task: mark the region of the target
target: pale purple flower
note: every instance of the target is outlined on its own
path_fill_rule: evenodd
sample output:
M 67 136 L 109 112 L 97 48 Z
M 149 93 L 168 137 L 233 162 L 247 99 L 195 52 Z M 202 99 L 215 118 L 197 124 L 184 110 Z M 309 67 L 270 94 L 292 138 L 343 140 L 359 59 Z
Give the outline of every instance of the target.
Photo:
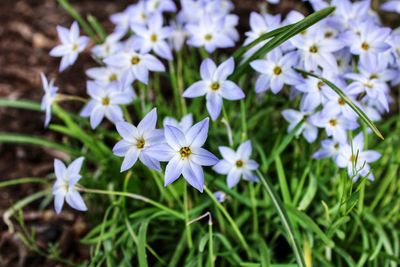
M 304 64 L 304 68 L 309 71 L 316 71 L 319 66 L 326 70 L 337 72 L 338 68 L 336 60 L 333 53 L 343 48 L 344 47 L 344 43 L 336 39 L 327 39 L 321 34 L 317 31 L 312 33 L 305 36 L 301 35 L 296 36 L 290 40 L 293 46 L 297 48 L 301 56 L 302 60 Z
M 345 28 L 352 27 L 355 22 L 365 21 L 370 18 L 371 2 L 370 0 L 359 1 L 354 3 L 350 0 L 333 0 L 331 5 L 336 7 L 334 15 L 339 17 L 339 19 L 342 23 Z
M 297 125 L 303 120 L 302 124 L 296 133 L 296 136 L 299 136 L 301 133 L 305 139 L 306 139 L 308 143 L 312 143 L 316 140 L 318 133 L 318 129 L 314 125 L 309 122 L 309 118 L 310 114 L 309 112 L 299 111 L 291 109 L 287 109 L 282 112 L 283 118 L 288 122 L 289 122 L 288 132 L 292 132 Z
M 217 119 L 222 109 L 223 102 L 223 98 L 229 100 L 236 100 L 243 99 L 245 96 L 241 88 L 231 81 L 227 80 L 228 76 L 233 73 L 235 65 L 233 58 L 229 58 L 217 67 L 211 59 L 205 59 L 201 64 L 200 69 L 200 73 L 202 80 L 195 83 L 185 90 L 182 96 L 189 98 L 193 98 L 206 95 L 206 104 L 208 112 L 213 120 Z
M 167 144 L 155 146 L 149 149 L 149 153 L 155 158 L 160 161 L 169 161 L 166 167 L 164 182 L 165 186 L 169 185 L 182 175 L 189 184 L 201 192 L 203 192 L 204 186 L 204 174 L 202 166 L 213 166 L 219 161 L 214 155 L 202 147 L 207 139 L 209 124 L 209 119 L 207 118 L 192 126 L 186 133 L 173 126 L 167 125 L 164 130 L 165 137 Z
M 237 185 L 241 177 L 245 180 L 254 182 L 258 181 L 258 177 L 254 173 L 255 170 L 258 169 L 259 165 L 258 163 L 250 158 L 252 151 L 252 146 L 251 141 L 248 140 L 240 145 L 236 151 L 228 147 L 222 146 L 219 147 L 219 150 L 223 158 L 213 168 L 213 170 L 220 174 L 224 174 L 227 175 L 227 184 L 230 189 Z
M 53 187 L 52 192 L 54 196 L 54 200 L 55 210 L 58 215 L 61 211 L 65 201 L 73 208 L 80 211 L 86 211 L 87 208 L 81 196 L 77 190 L 76 185 L 81 178 L 80 171 L 85 157 L 76 158 L 67 168 L 63 162 L 57 159 L 54 160 L 54 166 L 56 181 Z
M 164 137 L 163 130 L 159 129 L 156 129 L 157 117 L 157 111 L 154 107 L 142 120 L 136 127 L 130 123 L 124 122 L 120 122 L 116 123 L 117 130 L 123 139 L 116 144 L 113 148 L 113 153 L 119 157 L 124 157 L 121 167 L 121 172 L 128 170 L 135 164 L 138 159 L 149 168 L 157 171 L 161 171 L 160 163 L 149 154 L 149 147 L 154 146 L 156 147 L 160 144 L 164 143 Z
M 84 117 L 90 117 L 90 124 L 93 130 L 100 124 L 104 117 L 114 123 L 121 121 L 123 121 L 123 112 L 120 105 L 128 104 L 133 101 L 133 97 L 131 93 L 125 91 L 121 91 L 119 87 L 120 85 L 117 81 L 104 86 L 96 83 L 92 81 L 87 81 L 87 92 L 92 99 L 90 100 L 82 110 L 80 114 Z
M 132 50 L 128 51 L 124 51 L 107 57 L 104 61 L 108 66 L 116 68 L 121 68 L 126 75 L 128 80 L 132 81 L 136 79 L 146 84 L 148 83 L 149 75 L 149 71 L 161 72 L 165 71 L 165 68 L 161 61 L 154 56 L 149 54 L 142 54 Z
M 163 19 L 161 13 L 154 13 L 148 20 L 146 26 L 137 24 L 132 25 L 131 27 L 134 33 L 136 34 L 133 38 L 133 43 L 142 55 L 151 51 L 152 51 L 159 56 L 168 60 L 172 60 L 173 56 L 169 45 L 166 40 L 171 37 L 172 31 L 171 27 L 163 27 Z
M 214 52 L 218 48 L 222 48 L 233 47 L 235 44 L 234 40 L 228 35 L 226 31 L 223 31 L 225 23 L 225 19 L 223 17 L 218 19 L 211 19 L 211 15 L 206 14 L 196 23 L 186 25 L 186 29 L 189 34 L 189 38 L 187 42 L 188 45 L 196 47 L 204 47 L 206 51 L 210 53 Z
M 120 33 L 113 33 L 108 36 L 102 44 L 99 44 L 95 46 L 91 49 L 93 56 L 100 59 L 106 58 L 106 57 L 116 53 L 117 52 L 121 50 L 123 46 L 121 42 L 118 41 L 123 37 Z
M 168 125 L 173 126 L 179 129 L 184 133 L 185 133 L 192 127 L 193 123 L 193 115 L 190 113 L 186 115 L 179 121 L 174 118 L 170 117 L 165 117 L 163 121 L 163 126 L 165 127 Z
M 94 67 L 86 70 L 85 72 L 88 77 L 92 79 L 97 83 L 106 85 L 112 82 L 119 81 L 121 81 L 122 75 L 122 70 L 117 68 L 107 67 Z
M 324 93 L 326 100 L 323 105 L 322 111 L 323 110 L 325 114 L 329 111 L 332 115 L 343 115 L 346 119 L 353 120 L 353 121 L 357 120 L 358 116 L 352 108 L 347 104 L 343 98 L 338 95 L 335 91 L 331 90 L 325 90 Z M 358 94 L 355 94 L 349 91 L 348 87 L 346 87 L 346 83 L 342 80 L 336 78 L 335 85 L 342 89 L 343 93 L 348 97 L 349 97 L 352 102 L 358 105 L 359 104 L 356 98 Z
M 357 31 L 351 31 L 346 33 L 344 38 L 345 42 L 349 45 L 351 53 L 362 57 L 366 55 L 372 54 L 376 54 L 384 52 L 389 50 L 390 46 L 387 42 L 391 31 L 392 30 L 388 28 L 384 28 L 374 25 L 374 23 L 370 21 L 366 21 L 368 22 L 361 23 L 357 29 Z
M 183 27 L 182 24 L 176 21 L 174 21 L 170 23 L 172 30 L 172 32 L 170 36 L 170 43 L 174 50 L 176 51 L 180 51 L 185 43 L 188 33 L 186 31 Z
M 330 139 L 326 139 L 321 142 L 321 148 L 317 151 L 314 153 L 312 157 L 315 159 L 319 159 L 331 157 L 332 158 L 335 160 L 339 152 L 340 143 L 338 141 Z
M 350 73 L 345 75 L 345 77 L 353 81 L 348 88 L 348 92 L 351 94 L 359 94 L 365 92 L 368 98 L 378 103 L 387 111 L 389 111 L 389 104 L 388 97 L 389 87 L 387 82 L 395 78 L 398 73 L 394 70 L 388 69 L 388 57 L 384 55 L 380 56 L 376 55 L 366 55 L 360 59 L 359 69 L 359 73 Z
M 361 132 L 353 139 L 351 144 L 341 144 L 339 151 L 335 161 L 339 167 L 348 169 L 348 175 L 355 179 L 360 176 L 367 177 L 371 180 L 375 179 L 373 175 L 370 171 L 370 167 L 368 163 L 371 163 L 377 160 L 381 157 L 381 154 L 375 151 L 371 150 L 364 151 L 364 139 L 363 132 Z
M 147 0 L 146 2 L 145 0 L 147 10 L 152 13 L 171 12 L 175 12 L 176 10 L 176 6 L 173 0 Z
M 79 36 L 80 34 L 78 23 L 74 21 L 70 29 L 65 28 L 61 26 L 57 26 L 57 30 L 60 41 L 61 39 L 61 44 L 55 47 L 50 51 L 50 55 L 54 57 L 62 57 L 59 70 L 61 72 L 65 70 L 68 66 L 73 65 L 77 58 L 79 54 L 85 49 L 88 44 L 90 39 L 85 36 Z
M 327 85 L 318 79 L 313 77 L 308 77 L 304 82 L 294 87 L 299 91 L 300 91 L 304 94 L 301 100 L 300 106 L 302 110 L 310 112 L 314 111 L 317 107 L 326 102 L 326 92 L 331 90 Z
M 53 79 L 49 82 L 43 73 L 40 73 L 43 88 L 44 92 L 44 96 L 42 97 L 41 104 L 41 110 L 46 112 L 45 113 L 45 121 L 44 125 L 46 128 L 49 124 L 51 119 L 51 107 L 54 102 L 56 99 L 57 95 L 58 87 L 54 86 L 54 81 Z
M 381 5 L 381 9 L 385 11 L 395 12 L 400 14 L 400 1 L 396 0 L 390 0 L 385 3 Z
M 283 55 L 280 49 L 275 49 L 266 55 L 266 59 L 256 60 L 250 63 L 251 67 L 260 73 L 261 73 L 256 82 L 255 89 L 256 93 L 264 92 L 270 88 L 273 93 L 276 94 L 282 90 L 284 84 L 292 85 L 296 85 L 302 81 L 301 77 L 292 69 L 297 64 L 298 60 L 297 53 L 293 52 Z
M 328 137 L 333 137 L 333 139 L 343 143 L 347 141 L 347 130 L 353 130 L 359 127 L 356 121 L 349 120 L 342 116 L 335 115 L 335 113 L 328 110 L 324 110 L 326 111 L 316 113 L 309 118 L 310 123 L 320 128 L 325 128 L 326 133 Z

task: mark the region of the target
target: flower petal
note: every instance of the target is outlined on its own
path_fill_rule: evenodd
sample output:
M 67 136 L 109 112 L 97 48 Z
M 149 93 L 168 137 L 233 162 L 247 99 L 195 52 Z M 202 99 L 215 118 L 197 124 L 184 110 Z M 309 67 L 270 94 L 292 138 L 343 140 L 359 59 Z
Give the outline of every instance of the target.
M 186 139 L 188 143 L 191 147 L 199 147 L 203 146 L 207 138 L 208 134 L 209 123 L 209 119 L 207 118 L 206 118 L 192 126 L 187 132 L 186 135 Z
M 201 166 L 212 166 L 218 163 L 218 159 L 215 155 L 203 148 L 196 147 L 192 147 L 194 148 L 191 148 L 192 153 L 190 156 L 190 160 L 191 160 L 195 163 Z

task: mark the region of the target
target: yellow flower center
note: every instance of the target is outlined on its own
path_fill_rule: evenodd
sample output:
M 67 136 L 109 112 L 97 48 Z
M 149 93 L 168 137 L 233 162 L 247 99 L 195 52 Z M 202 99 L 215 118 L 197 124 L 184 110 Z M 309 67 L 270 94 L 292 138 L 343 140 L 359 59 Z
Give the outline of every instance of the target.
M 244 163 L 242 160 L 237 160 L 236 163 L 236 167 L 239 168 L 243 167 Z
M 204 37 L 205 40 L 207 41 L 211 41 L 213 37 L 212 34 L 206 34 Z
M 150 40 L 153 42 L 157 42 L 158 38 L 156 34 L 152 34 L 150 37 Z
M 78 46 L 77 44 L 73 44 L 72 49 L 72 51 L 77 51 L 79 47 Z
M 191 151 L 189 147 L 182 147 L 180 150 L 180 154 L 182 158 L 186 158 L 190 156 L 192 152 Z
M 132 65 L 136 65 L 140 63 L 140 58 L 137 56 L 133 56 L 131 59 L 131 63 Z
M 105 97 L 103 98 L 102 99 L 102 105 L 107 106 L 110 104 L 110 98 L 109 97 Z
M 315 45 L 314 45 L 310 47 L 309 52 L 312 53 L 317 53 L 318 51 L 318 47 Z
M 375 74 L 371 74 L 370 77 L 371 81 L 373 79 L 378 79 L 379 78 L 378 74 L 374 73 Z
M 118 78 L 116 74 L 114 73 L 109 76 L 109 81 L 116 81 Z
M 341 104 L 341 106 L 345 105 L 345 100 L 343 98 L 339 98 L 338 102 L 340 106 Z
M 142 138 L 138 139 L 137 138 L 137 142 L 136 145 L 138 149 L 143 149 L 145 145 L 145 140 Z
M 368 43 L 364 42 L 361 44 L 361 48 L 366 51 L 369 50 L 369 46 L 370 47 Z
M 329 123 L 331 126 L 336 126 L 337 124 L 337 120 L 333 119 L 331 119 L 330 118 Z
M 327 38 L 331 38 L 333 36 L 333 32 L 330 31 L 326 31 L 328 32 L 325 32 L 324 37 Z
M 320 91 L 324 85 L 325 84 L 321 81 L 320 80 L 317 84 L 317 87 Z
M 273 71 L 275 75 L 280 75 L 282 72 L 282 70 L 280 66 L 276 66 Z
M 210 87 L 213 91 L 217 91 L 220 87 L 220 84 L 217 82 L 213 82 Z

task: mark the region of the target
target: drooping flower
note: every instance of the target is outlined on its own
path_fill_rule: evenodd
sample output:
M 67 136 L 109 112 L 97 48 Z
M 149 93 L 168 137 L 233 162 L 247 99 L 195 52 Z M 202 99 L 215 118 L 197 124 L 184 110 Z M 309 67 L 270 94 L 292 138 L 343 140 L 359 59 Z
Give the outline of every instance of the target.
M 82 110 L 80 114 L 84 117 L 90 117 L 90 124 L 93 130 L 100 124 L 104 117 L 115 123 L 123 120 L 123 113 L 120 105 L 129 104 L 133 99 L 132 93 L 121 91 L 119 88 L 120 82 L 114 82 L 104 86 L 96 83 L 92 81 L 87 81 L 87 92 L 92 99 L 90 100 Z
M 223 98 L 230 100 L 236 100 L 243 99 L 245 96 L 241 88 L 231 81 L 227 80 L 228 76 L 233 73 L 235 64 L 233 58 L 230 58 L 217 67 L 211 59 L 206 59 L 201 63 L 200 72 L 202 80 L 195 83 L 185 90 L 182 96 L 189 98 L 193 98 L 206 95 L 206 103 L 207 109 L 212 119 L 216 120 L 220 114 L 221 110 L 222 110 Z
M 223 158 L 213 168 L 213 170 L 220 174 L 227 174 L 227 184 L 230 189 L 237 185 L 241 177 L 248 181 L 258 181 L 257 176 L 252 172 L 259 167 L 258 163 L 250 158 L 252 150 L 252 146 L 251 141 L 248 140 L 240 145 L 236 151 L 228 147 L 220 146 L 219 150 Z
M 42 98 L 41 103 L 41 110 L 46 112 L 45 113 L 45 121 L 44 125 L 46 128 L 49 124 L 51 119 L 51 107 L 55 100 L 57 96 L 58 87 L 54 86 L 54 81 L 53 79 L 49 82 L 43 73 L 40 73 L 43 89 L 45 94 Z
M 61 44 L 55 47 L 50 51 L 50 55 L 54 57 L 62 57 L 59 70 L 61 72 L 65 70 L 68 66 L 73 65 L 77 58 L 79 54 L 85 49 L 88 44 L 90 39 L 85 36 L 79 36 L 80 34 L 78 23 L 74 21 L 70 29 L 65 28 L 61 26 L 57 26 L 57 30 L 60 41 L 61 39 Z
M 297 63 L 298 59 L 297 54 L 293 52 L 287 54 L 283 56 L 281 51 L 279 49 L 275 49 L 266 55 L 266 59 L 256 60 L 250 63 L 251 67 L 262 74 L 259 77 L 256 82 L 255 91 L 258 93 L 265 91 L 270 88 L 273 93 L 275 94 L 281 91 L 284 85 L 284 84 L 295 85 L 301 82 L 301 77 L 292 69 Z
M 354 178 L 361 176 L 368 177 L 368 179 L 373 180 L 374 176 L 370 171 L 370 167 L 368 163 L 374 162 L 380 158 L 381 154 L 375 151 L 371 150 L 364 151 L 364 139 L 363 132 L 361 132 L 353 139 L 351 144 L 341 144 L 339 151 L 335 161 L 339 167 L 348 169 L 348 175 Z
M 163 19 L 161 13 L 155 13 L 149 18 L 147 22 L 147 26 L 136 24 L 132 25 L 132 29 L 136 35 L 133 38 L 133 43 L 139 51 L 143 54 L 150 52 L 152 50 L 159 56 L 168 60 L 172 60 L 173 56 L 172 55 L 171 49 L 166 40 L 171 37 L 172 31 L 171 27 L 163 27 Z
M 160 163 L 151 156 L 148 152 L 149 147 L 153 146 L 157 146 L 162 143 L 165 143 L 164 138 L 163 130 L 159 129 L 156 129 L 157 117 L 157 111 L 154 107 L 142 120 L 136 127 L 130 123 L 124 122 L 120 122 L 116 123 L 117 130 L 123 139 L 116 144 L 113 149 L 113 153 L 117 156 L 124 157 L 121 167 L 121 172 L 126 171 L 134 165 L 138 159 L 149 168 L 157 171 L 161 171 Z
M 132 81 L 136 79 L 146 84 L 148 83 L 149 71 L 161 72 L 165 71 L 165 68 L 161 61 L 154 56 L 149 54 L 143 54 L 139 53 L 132 49 L 129 51 L 125 51 L 109 56 L 103 61 L 109 66 L 117 68 L 121 68 L 126 75 L 128 80 Z
M 149 149 L 149 153 L 155 158 L 160 161 L 168 161 L 168 162 L 165 172 L 164 184 L 166 186 L 177 180 L 182 175 L 189 184 L 201 192 L 203 192 L 204 186 L 204 174 L 202 166 L 213 166 L 219 161 L 214 155 L 202 147 L 207 139 L 209 123 L 209 119 L 207 118 L 192 126 L 186 133 L 173 126 L 167 125 L 164 130 L 165 137 L 167 144 L 154 146 Z
M 183 132 L 185 133 L 192 127 L 193 123 L 193 115 L 190 113 L 182 117 L 181 121 L 176 120 L 175 118 L 169 117 L 165 117 L 163 123 L 164 127 L 166 127 L 168 125 L 173 126 L 179 129 Z
M 80 211 L 86 211 L 87 208 L 81 196 L 75 187 L 78 182 L 81 178 L 80 171 L 85 157 L 76 158 L 67 168 L 63 162 L 57 159 L 54 160 L 54 166 L 56 181 L 53 187 L 52 192 L 54 196 L 54 200 L 55 210 L 58 215 L 61 211 L 65 201 L 73 208 Z

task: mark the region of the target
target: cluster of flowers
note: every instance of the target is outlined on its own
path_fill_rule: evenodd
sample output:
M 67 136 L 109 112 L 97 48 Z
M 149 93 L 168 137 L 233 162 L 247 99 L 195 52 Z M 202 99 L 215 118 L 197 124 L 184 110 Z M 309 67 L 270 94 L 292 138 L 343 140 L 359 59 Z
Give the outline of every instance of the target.
M 357 115 L 338 94 L 317 78 L 309 77 L 305 78 L 293 70 L 297 68 L 318 74 L 333 82 L 358 106 L 374 121 L 379 121 L 384 113 L 389 111 L 391 101 L 390 87 L 400 83 L 400 33 L 382 26 L 377 15 L 371 8 L 371 1 L 367 0 L 352 3 L 348 0 L 334 0 L 330 1 L 315 0 L 311 1 L 315 11 L 331 5 L 336 7 L 335 13 L 289 41 L 267 55 L 265 59 L 256 60 L 250 64 L 260 74 L 256 82 L 256 92 L 260 93 L 270 89 L 275 94 L 279 93 L 285 85 L 289 86 L 291 99 L 301 98 L 299 110 L 290 109 L 282 111 L 284 118 L 290 123 L 289 132 L 301 121 L 305 121 L 297 133 L 311 143 L 317 141 L 319 128 L 324 129 L 328 138 L 321 143 L 321 149 L 314 154 L 315 159 L 332 158 L 338 167 L 348 169 L 349 176 L 356 178 L 361 176 L 373 179 L 368 163 L 378 160 L 381 154 L 374 151 L 363 151 L 364 145 L 363 132 L 359 133 L 353 140 L 349 140 L 348 131 L 360 128 Z M 275 15 L 252 13 L 250 19 L 251 31 L 245 34 L 249 37 L 245 42 L 249 43 L 262 33 L 299 20 L 304 16 L 293 10 L 282 22 L 280 15 Z M 394 11 L 399 7 L 398 1 L 391 1 L 383 5 L 382 9 Z
M 131 103 L 136 97 L 133 87 L 134 80 L 148 85 L 150 72 L 162 72 L 166 69 L 161 59 L 173 61 L 173 51 L 179 52 L 185 44 L 211 53 L 218 48 L 233 47 L 240 37 L 236 29 L 238 16 L 230 13 L 234 7 L 230 0 L 182 0 L 179 11 L 172 0 L 143 0 L 110 17 L 116 29 L 104 42 L 91 48 L 92 55 L 102 66 L 86 70 L 86 74 L 91 80 L 87 82 L 87 93 L 91 98 L 81 112 L 81 116 L 90 118 L 90 125 L 94 129 L 106 118 L 115 124 L 122 139 L 113 149 L 114 154 L 124 158 L 120 171 L 128 170 L 139 160 L 150 169 L 161 171 L 160 162 L 168 162 L 165 172 L 165 185 L 170 184 L 182 175 L 188 183 L 200 191 L 204 189 L 204 174 L 201 166 L 212 166 L 217 173 L 226 174 L 229 188 L 235 186 L 241 177 L 252 182 L 258 179 L 253 173 L 259 165 L 250 158 L 252 149 L 251 142 L 247 141 L 240 145 L 236 151 L 228 147 L 219 147 L 222 161 L 202 147 L 208 135 L 208 118 L 193 125 L 192 114 L 185 116 L 180 122 L 172 118 L 164 119 L 164 129 L 156 129 L 157 115 L 156 108 L 148 113 L 136 127 L 125 121 L 121 106 Z M 370 0 L 353 3 L 347 0 L 334 0 L 330 3 L 337 7 L 335 14 L 272 51 L 263 59 L 253 61 L 251 65 L 259 74 L 255 86 L 256 94 L 271 90 L 275 95 L 285 88 L 290 88 L 290 98 L 301 97 L 300 110 L 283 110 L 283 117 L 290 123 L 289 130 L 293 130 L 300 121 L 305 120 L 297 134 L 302 134 L 309 143 L 317 140 L 318 128 L 324 128 L 329 139 L 322 141 L 322 148 L 314 154 L 315 158 L 332 157 L 339 167 L 348 169 L 350 175 L 355 177 L 359 175 L 373 177 L 368 164 L 378 159 L 380 154 L 373 151 L 363 151 L 363 137 L 362 132 L 350 143 L 346 131 L 358 129 L 357 116 L 339 96 L 316 78 L 306 78 L 298 74 L 293 68 L 299 68 L 319 74 L 333 81 L 374 120 L 379 120 L 382 113 L 389 110 L 390 95 L 388 82 L 395 79 L 400 67 L 399 53 L 400 35 L 380 26 L 377 16 L 370 9 Z M 242 89 L 227 78 L 234 72 L 235 62 L 230 58 L 218 65 L 210 59 L 205 59 L 200 66 L 201 80 L 187 88 L 182 97 L 191 98 L 205 96 L 207 109 L 213 121 L 220 116 L 224 99 L 231 100 L 243 99 L 245 95 Z M 79 159 L 77 163 L 73 162 L 68 168 L 56 160 L 55 165 L 57 181 L 53 191 L 56 196 L 56 210 L 60 212 L 64 199 L 73 207 L 82 210 L 86 208 L 77 191 L 73 189 L 80 177 L 79 172 L 83 159 Z M 58 26 L 57 30 L 61 44 L 51 50 L 50 56 L 61 57 L 60 72 L 75 62 L 79 53 L 85 50 L 89 42 L 89 37 L 80 36 L 78 24 L 74 22 L 70 29 Z M 247 37 L 244 44 L 248 44 L 266 32 L 301 20 L 304 16 L 296 11 L 291 11 L 283 21 L 279 15 L 251 13 L 250 20 L 251 31 L 245 33 Z M 57 88 L 42 75 L 45 94 L 42 101 L 42 109 L 46 111 L 45 127 L 50 123 L 51 104 L 57 100 Z M 316 10 L 329 5 L 326 1 L 311 1 Z M 246 53 L 245 57 L 249 56 L 268 41 L 265 40 Z M 166 24 L 163 14 L 168 12 L 177 14 Z M 274 4 L 279 1 L 267 1 Z

